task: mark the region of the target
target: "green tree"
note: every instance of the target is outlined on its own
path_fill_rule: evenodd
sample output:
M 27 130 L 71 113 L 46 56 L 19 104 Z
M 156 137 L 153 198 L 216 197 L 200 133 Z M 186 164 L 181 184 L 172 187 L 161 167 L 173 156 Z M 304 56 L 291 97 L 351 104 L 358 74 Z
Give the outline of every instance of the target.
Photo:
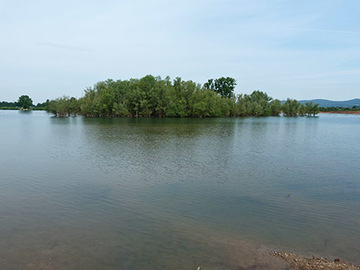
M 319 108 L 319 104 L 315 104 L 312 102 L 309 102 L 305 103 L 305 110 L 309 117 L 310 115 L 314 116 L 319 113 L 320 109 Z
M 32 105 L 33 107 L 33 102 L 31 98 L 27 95 L 24 95 L 20 96 L 17 103 L 18 103 L 18 105 L 24 109 L 29 109 Z
M 277 116 L 280 114 L 281 106 L 281 101 L 277 99 L 274 100 L 265 93 L 261 91 L 257 90 L 248 95 L 246 94 L 238 96 L 234 109 L 234 115 L 237 116 Z
M 281 111 L 281 101 L 277 99 L 270 101 L 270 106 L 271 116 L 279 116 L 279 115 Z
M 50 100 L 48 98 L 45 102 L 41 103 L 37 103 L 37 105 L 35 107 L 38 109 L 45 109 L 46 111 L 46 109 L 49 104 Z
M 288 100 L 282 108 L 280 100 L 274 100 L 265 93 L 258 90 L 249 95 L 240 95 L 236 98 L 233 93 L 236 83 L 234 79 L 227 77 L 223 77 L 215 80 L 211 79 L 202 86 L 192 81 L 183 81 L 180 77 L 176 78 L 172 81 L 169 76 L 164 79 L 148 75 L 140 79 L 120 80 L 115 81 L 110 79 L 96 83 L 93 87 L 85 89 L 84 96 L 79 99 L 66 97 L 59 98 L 51 101 L 47 101 L 47 110 L 58 116 L 67 116 L 80 114 L 87 117 L 219 117 L 242 116 L 276 116 L 280 114 L 280 110 L 283 109 L 285 115 L 290 116 L 295 116 L 298 112 L 297 101 Z
M 210 79 L 204 84 L 204 88 L 215 91 L 217 93 L 222 97 L 228 98 L 232 98 L 234 95 L 234 90 L 236 85 L 236 81 L 234 78 L 228 77 L 220 77 L 222 78 L 214 79 Z
M 304 104 L 300 104 L 298 111 L 298 114 L 301 116 L 305 116 L 306 114 L 307 109 Z
M 285 116 L 289 116 L 292 117 L 297 116 L 298 112 L 298 111 L 300 104 L 297 100 L 288 98 L 284 104 L 283 103 L 282 109 Z

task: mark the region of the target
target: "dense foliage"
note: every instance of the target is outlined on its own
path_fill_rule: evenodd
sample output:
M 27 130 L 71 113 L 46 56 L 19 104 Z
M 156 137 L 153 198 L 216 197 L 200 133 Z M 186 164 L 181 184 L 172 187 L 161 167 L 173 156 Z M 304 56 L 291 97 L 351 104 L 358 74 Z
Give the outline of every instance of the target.
M 25 98 L 25 107 L 24 107 L 24 103 L 19 103 L 20 100 L 24 100 L 24 94 L 23 96 L 19 97 L 18 102 L 8 102 L 4 101 L 0 102 L 0 109 L 3 110 L 18 110 L 23 108 L 25 109 L 36 110 L 46 110 L 50 100 L 46 100 L 45 102 L 41 103 L 37 103 L 37 105 L 33 105 L 31 99 L 30 96 L 29 99 Z M 30 101 L 31 100 L 31 105 L 29 107 Z M 27 105 L 26 103 L 27 101 L 28 103 Z M 28 96 L 25 96 L 25 97 L 29 97 Z
M 307 115 L 310 116 L 314 116 L 319 113 L 320 109 L 319 108 L 319 104 L 315 104 L 312 102 L 307 102 L 304 104 L 299 103 L 297 100 L 288 98 L 284 103 L 282 107 L 283 114 L 286 116 L 299 116 L 297 115 L 303 116 Z
M 353 108 L 341 107 L 319 107 L 319 110 L 323 112 L 328 112 L 345 111 L 360 111 L 360 107 L 356 106 L 351 107 Z
M 140 79 L 120 80 L 116 81 L 109 79 L 105 81 L 99 82 L 92 87 L 86 89 L 83 97 L 79 99 L 66 97 L 58 98 L 49 102 L 48 106 L 48 110 L 57 116 L 65 116 L 81 114 L 87 117 L 218 117 L 241 116 L 278 116 L 285 107 L 287 111 L 287 102 L 282 106 L 280 100 L 273 99 L 263 92 L 259 91 L 255 91 L 249 95 L 246 94 L 235 97 L 234 90 L 236 83 L 235 79 L 227 77 L 228 78 L 211 79 L 202 86 L 192 81 L 184 81 L 179 78 L 171 81 L 169 77 L 163 78 L 148 75 Z M 283 112 L 288 116 L 296 116 L 299 112 L 299 106 L 296 100 L 291 106 L 291 113 Z
M 48 98 L 45 102 L 41 103 L 37 103 L 37 105 L 32 107 L 32 109 L 39 110 L 46 110 L 49 104 L 50 100 Z
M 18 105 L 19 106 L 24 109 L 29 109 L 32 105 L 33 107 L 33 102 L 31 98 L 27 95 L 24 95 L 20 96 L 17 103 Z
M 210 79 L 204 84 L 204 88 L 209 89 L 207 90 L 212 90 L 224 97 L 230 98 L 234 96 L 234 91 L 236 84 L 236 80 L 233 78 L 229 77 L 223 78 L 225 77 L 222 77 L 218 79 Z
M 9 102 L 4 101 L 0 102 L 0 109 L 4 110 L 5 108 L 5 110 L 10 109 L 17 109 L 17 102 Z
M 315 104 L 312 102 L 306 102 L 304 107 L 304 112 L 310 116 L 314 116 L 320 112 L 319 105 L 320 104 Z

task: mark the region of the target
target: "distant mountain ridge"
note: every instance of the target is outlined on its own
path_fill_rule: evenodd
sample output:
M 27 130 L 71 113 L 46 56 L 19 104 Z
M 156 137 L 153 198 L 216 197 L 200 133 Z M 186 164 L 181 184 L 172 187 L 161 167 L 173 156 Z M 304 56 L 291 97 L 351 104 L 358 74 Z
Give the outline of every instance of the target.
M 304 104 L 307 102 L 312 102 L 316 104 L 317 102 L 319 105 L 319 107 L 344 107 L 351 108 L 354 106 L 360 106 L 360 98 L 358 98 L 354 99 L 345 101 L 334 101 L 323 99 L 304 100 L 299 100 L 300 103 Z

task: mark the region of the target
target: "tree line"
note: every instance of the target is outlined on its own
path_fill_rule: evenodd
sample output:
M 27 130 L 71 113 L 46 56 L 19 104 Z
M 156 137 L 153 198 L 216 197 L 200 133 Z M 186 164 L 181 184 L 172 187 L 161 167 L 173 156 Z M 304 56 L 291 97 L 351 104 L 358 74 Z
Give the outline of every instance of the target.
M 5 110 L 15 110 L 22 109 L 29 110 L 27 109 L 36 110 L 46 110 L 48 103 L 49 105 L 50 100 L 48 100 L 42 103 L 38 103 L 37 105 L 34 105 L 32 99 L 27 95 L 23 95 L 19 97 L 18 101 L 14 102 L 8 102 L 4 101 L 0 102 L 0 109 Z
M 228 77 L 208 80 L 203 86 L 190 80 L 185 81 L 178 77 L 172 81 L 168 77 L 164 78 L 148 75 L 140 79 L 120 80 L 115 81 L 111 79 L 99 82 L 85 90 L 84 96 L 78 99 L 64 96 L 50 101 L 47 105 L 47 110 L 57 116 L 82 115 L 88 117 L 200 117 L 225 117 L 248 116 L 278 116 L 283 110 L 284 116 L 315 115 L 318 111 L 317 105 L 312 104 L 302 105 L 295 100 L 289 99 L 282 104 L 280 100 L 269 97 L 266 93 L 257 90 L 249 94 L 234 95 L 234 89 L 236 85 L 235 79 Z
M 256 90 L 249 95 L 243 94 L 235 96 L 234 91 L 236 84 L 235 79 L 228 77 L 222 77 L 218 79 L 210 79 L 202 86 L 192 81 L 184 81 L 179 78 L 171 81 L 169 77 L 163 78 L 148 75 L 140 79 L 121 80 L 115 81 L 110 79 L 96 83 L 93 87 L 87 88 L 83 97 L 78 99 L 66 96 L 34 105 L 31 98 L 26 95 L 22 95 L 17 102 L 0 102 L 0 109 L 26 109 L 45 110 L 61 117 L 75 115 L 83 115 L 87 117 L 225 117 L 248 116 L 277 116 L 282 112 L 287 116 L 316 115 L 319 111 L 318 104 L 308 103 L 304 105 L 291 98 L 282 103 L 280 100 L 269 97 L 266 93 Z
M 282 106 L 282 110 L 285 116 L 306 116 L 304 115 L 310 116 L 314 116 L 320 112 L 319 104 L 315 104 L 312 102 L 307 102 L 304 104 L 298 102 L 297 100 L 288 98 L 284 103 Z
M 320 111 L 324 112 L 328 112 L 345 111 L 360 111 L 360 106 L 355 105 L 355 106 L 350 107 L 352 108 L 346 107 L 319 107 Z

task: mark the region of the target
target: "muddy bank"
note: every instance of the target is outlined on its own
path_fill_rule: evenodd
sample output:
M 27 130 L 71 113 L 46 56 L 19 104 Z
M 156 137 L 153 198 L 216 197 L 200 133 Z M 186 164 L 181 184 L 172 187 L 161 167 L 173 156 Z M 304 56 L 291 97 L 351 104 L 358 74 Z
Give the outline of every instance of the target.
M 307 258 L 291 253 L 282 251 L 270 252 L 264 247 L 254 249 L 254 247 L 250 247 L 250 249 L 237 251 L 239 256 L 238 259 L 238 264 L 236 268 L 232 268 L 230 269 L 249 270 L 319 270 L 360 270 L 360 266 L 358 266 L 345 262 L 338 258 L 331 260 L 326 258 L 316 257 Z M 197 270 L 223 269 L 219 264 L 212 267 L 197 267 Z M 245 245 L 242 242 L 241 246 Z
M 360 266 L 355 265 L 351 263 L 346 262 L 339 258 L 331 259 L 320 257 L 303 257 L 293 253 L 282 251 L 271 251 L 268 247 L 261 245 L 256 245 L 242 241 L 235 242 L 237 243 L 228 244 L 227 248 L 232 247 L 228 257 L 229 261 L 215 261 L 215 263 L 211 265 L 205 263 L 194 268 L 198 270 L 221 270 L 226 269 L 249 270 L 326 270 L 360 270 Z
M 349 263 L 345 262 L 338 258 L 331 260 L 324 258 L 315 257 L 309 258 L 301 257 L 292 253 L 289 253 L 281 251 L 279 252 L 273 252 L 272 254 L 273 256 L 281 258 L 288 263 L 290 269 L 313 270 L 320 270 L 324 269 L 335 270 L 360 270 L 360 267 Z

